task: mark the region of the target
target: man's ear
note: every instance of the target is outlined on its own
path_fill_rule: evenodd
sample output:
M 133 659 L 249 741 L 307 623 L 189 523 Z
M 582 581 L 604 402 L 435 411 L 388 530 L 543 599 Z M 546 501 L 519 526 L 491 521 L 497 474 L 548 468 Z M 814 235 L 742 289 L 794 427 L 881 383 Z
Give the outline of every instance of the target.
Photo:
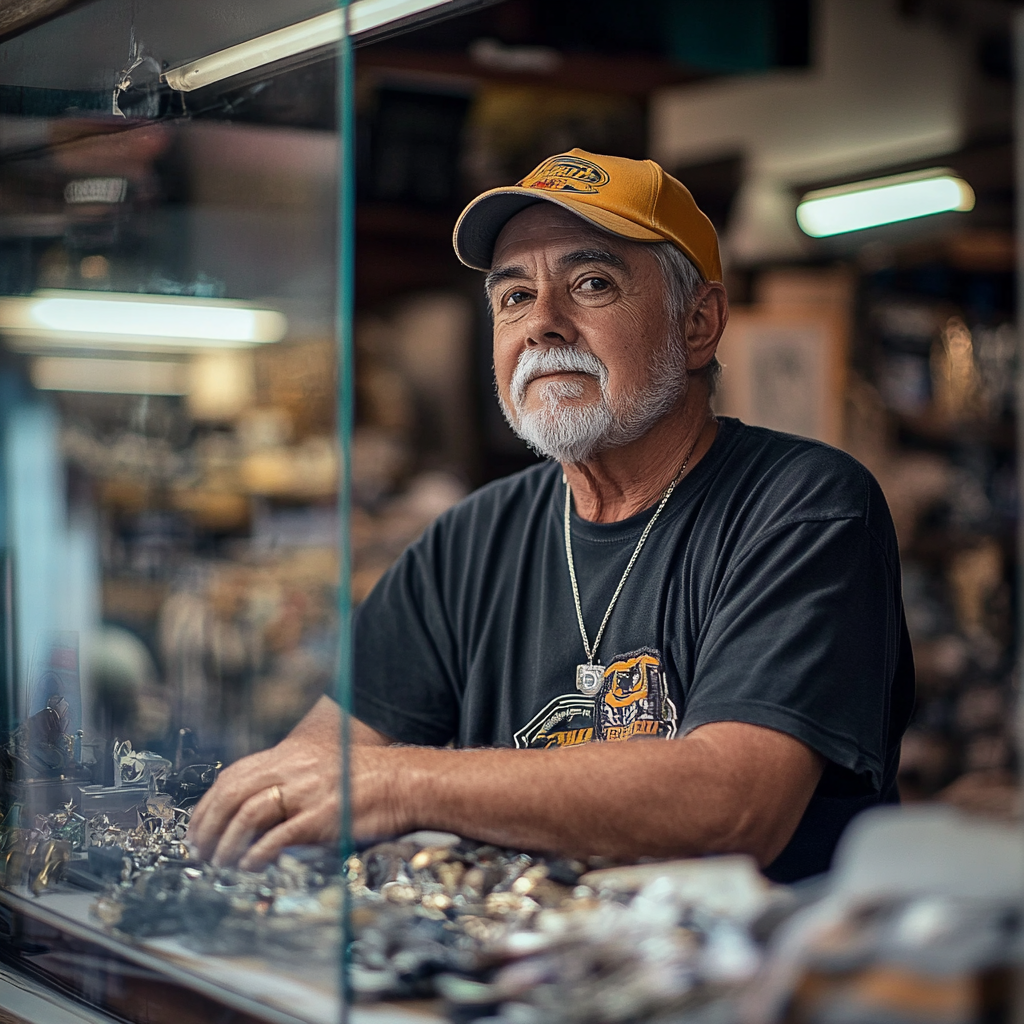
M 724 285 L 719 282 L 706 282 L 701 287 L 691 311 L 686 317 L 685 332 L 688 357 L 687 368 L 692 372 L 703 369 L 715 356 L 717 348 L 729 318 L 728 298 Z

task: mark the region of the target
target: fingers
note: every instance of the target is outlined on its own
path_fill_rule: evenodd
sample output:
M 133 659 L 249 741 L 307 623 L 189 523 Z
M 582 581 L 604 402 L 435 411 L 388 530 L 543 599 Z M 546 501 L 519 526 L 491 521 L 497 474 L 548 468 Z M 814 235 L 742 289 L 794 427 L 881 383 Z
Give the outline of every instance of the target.
M 332 841 L 338 838 L 338 815 L 325 814 L 317 810 L 311 810 L 292 817 L 266 832 L 245 854 L 238 865 L 246 871 L 258 871 L 276 859 L 282 849 L 288 846 Z
M 320 741 L 313 737 L 285 740 L 274 748 L 242 759 L 224 770 L 216 783 L 195 808 L 189 827 L 188 838 L 201 858 L 224 864 L 235 863 L 252 841 L 277 825 L 290 814 L 296 817 L 316 805 L 323 805 L 337 832 L 338 809 L 326 809 L 331 799 L 326 794 L 335 795 L 340 785 L 340 759 L 337 738 Z M 288 796 L 284 803 L 277 793 L 286 788 Z M 321 825 L 320 832 L 331 827 Z
M 195 806 L 189 821 L 188 830 L 188 838 L 198 849 L 204 845 L 208 829 L 204 829 L 203 822 L 209 816 L 211 807 L 217 801 L 216 784 L 200 800 Z
M 240 761 L 226 769 L 214 785 L 204 796 L 194 810 L 188 827 L 188 840 L 195 845 L 200 856 L 205 859 L 212 855 L 223 832 L 244 804 L 250 799 L 267 790 L 273 785 L 280 782 L 275 764 L 258 754 Z
M 282 803 L 271 787 L 251 797 L 242 804 L 222 834 L 211 859 L 216 866 L 234 865 L 250 845 L 255 837 L 264 833 L 279 823 L 287 816 Z

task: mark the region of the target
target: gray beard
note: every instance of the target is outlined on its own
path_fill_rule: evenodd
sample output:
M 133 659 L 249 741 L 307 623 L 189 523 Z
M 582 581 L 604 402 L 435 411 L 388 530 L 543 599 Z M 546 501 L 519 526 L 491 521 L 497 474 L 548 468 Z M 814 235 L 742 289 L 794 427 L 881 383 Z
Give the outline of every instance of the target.
M 584 462 L 603 451 L 628 444 L 645 435 L 676 403 L 687 388 L 685 347 L 674 339 L 667 341 L 652 364 L 649 385 L 618 398 L 613 405 L 608 392 L 608 372 L 603 363 L 590 353 L 570 347 L 528 350 L 520 357 L 510 385 L 510 405 L 498 394 L 502 412 L 513 431 L 539 454 L 563 463 Z M 542 407 L 532 412 L 522 411 L 527 386 L 535 377 L 554 371 L 584 373 L 597 379 L 601 393 L 598 401 L 582 405 L 571 403 L 583 396 L 583 382 L 555 380 L 542 381 L 537 387 Z

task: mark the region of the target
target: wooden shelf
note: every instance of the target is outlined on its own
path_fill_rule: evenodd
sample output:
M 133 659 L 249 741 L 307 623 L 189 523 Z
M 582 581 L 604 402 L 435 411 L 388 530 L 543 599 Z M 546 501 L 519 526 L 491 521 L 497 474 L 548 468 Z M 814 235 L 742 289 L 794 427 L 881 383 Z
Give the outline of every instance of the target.
M 519 71 L 505 70 L 477 62 L 466 51 L 416 50 L 390 46 L 373 46 L 357 51 L 358 70 L 374 69 L 423 74 L 453 82 L 460 79 L 470 88 L 481 83 L 499 83 L 521 86 L 533 85 L 544 88 L 593 91 L 644 98 L 657 88 L 702 80 L 713 76 L 666 59 L 643 55 L 607 55 L 584 53 L 560 52 L 548 71 Z
M 953 423 L 929 413 L 919 415 L 893 414 L 900 434 L 942 446 L 951 446 L 969 443 L 987 445 L 997 450 L 1008 451 L 1016 449 L 1016 426 L 1012 420 L 986 421 L 978 420 Z

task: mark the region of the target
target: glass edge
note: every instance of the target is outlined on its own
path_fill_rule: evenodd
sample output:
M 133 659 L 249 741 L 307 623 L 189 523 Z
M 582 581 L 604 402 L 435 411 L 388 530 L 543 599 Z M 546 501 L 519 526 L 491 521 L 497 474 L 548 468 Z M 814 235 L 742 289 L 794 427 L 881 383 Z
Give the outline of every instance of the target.
M 339 850 L 342 866 L 341 942 L 338 964 L 339 1020 L 344 1024 L 349 1018 L 348 950 L 350 945 L 350 896 L 343 865 L 351 850 L 349 747 L 352 670 L 351 534 L 351 444 L 354 414 L 355 214 L 355 88 L 353 44 L 348 29 L 350 0 L 338 0 L 346 20 L 346 29 L 337 45 L 338 166 L 337 315 L 336 321 L 337 363 L 337 438 L 339 450 L 338 513 L 338 638 L 334 696 L 340 708 L 341 793 L 340 799 Z

